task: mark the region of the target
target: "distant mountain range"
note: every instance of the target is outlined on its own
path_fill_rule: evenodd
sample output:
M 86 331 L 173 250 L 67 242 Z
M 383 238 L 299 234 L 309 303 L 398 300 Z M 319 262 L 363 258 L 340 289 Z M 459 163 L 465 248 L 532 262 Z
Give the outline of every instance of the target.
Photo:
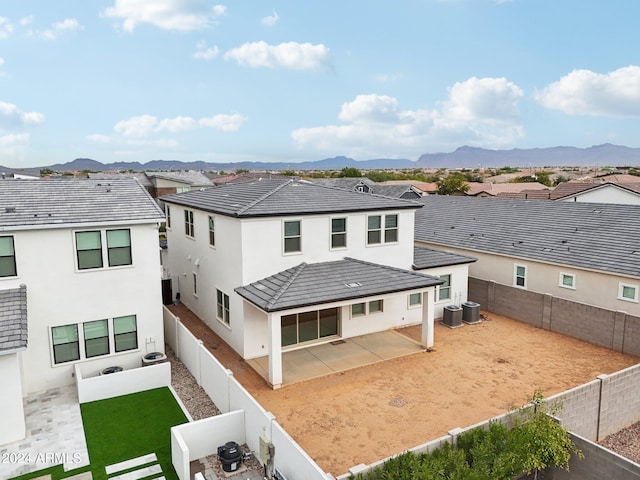
M 560 147 L 502 150 L 491 150 L 465 146 L 449 153 L 422 154 L 417 161 L 384 158 L 359 161 L 343 156 L 314 161 L 295 162 L 241 162 L 235 163 L 183 162 L 176 160 L 154 160 L 146 163 L 132 162 L 118 162 L 106 164 L 87 158 L 79 158 L 67 163 L 23 169 L 0 167 L 3 172 L 38 174 L 41 168 L 47 168 L 57 172 L 78 171 L 134 171 L 183 170 L 222 171 L 233 172 L 239 169 L 262 171 L 301 170 L 339 170 L 345 167 L 357 168 L 361 170 L 385 169 L 432 168 L 465 168 L 469 169 L 502 167 L 589 166 L 640 166 L 640 148 L 631 148 L 607 143 L 582 149 L 574 147 Z

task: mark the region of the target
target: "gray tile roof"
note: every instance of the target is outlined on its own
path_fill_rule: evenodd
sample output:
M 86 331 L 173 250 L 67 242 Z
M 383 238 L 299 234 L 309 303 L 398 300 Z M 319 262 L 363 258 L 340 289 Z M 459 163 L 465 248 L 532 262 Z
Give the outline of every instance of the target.
M 164 214 L 145 189 L 135 179 L 103 180 L 94 180 L 86 179 L 61 181 L 55 180 L 20 180 L 0 182 L 0 227 L 43 226 L 90 223 L 127 222 L 134 223 L 164 221 Z
M 146 187 L 150 187 L 153 185 L 152 183 L 144 172 L 136 172 L 132 173 L 88 173 L 87 178 L 95 180 L 117 180 L 130 178 L 134 178 L 138 180 L 140 184 Z
M 373 186 L 372 193 L 386 196 L 396 198 L 407 198 L 412 199 L 421 197 L 421 195 L 415 192 L 412 188 L 410 184 L 406 184 L 384 185 L 377 184 Z
M 165 202 L 235 217 L 260 217 L 347 212 L 382 210 L 415 209 L 422 207 L 417 202 L 401 199 L 397 199 L 334 188 L 298 180 L 259 179 L 253 181 L 223 185 L 207 189 L 163 196 L 159 199 Z
M 151 171 L 145 172 L 146 176 L 150 179 L 156 178 L 173 181 L 186 184 L 193 186 L 211 187 L 212 183 L 208 176 L 201 172 L 188 170 L 190 171 Z
M 464 264 L 476 262 L 477 258 L 469 256 L 422 247 L 414 247 L 414 259 L 413 268 L 417 270 L 447 266 Z
M 18 288 L 0 290 L 0 352 L 6 353 L 10 351 L 26 348 L 27 344 L 27 299 L 26 286 L 22 285 Z
M 415 240 L 437 245 L 458 247 L 474 251 L 491 253 L 631 276 L 640 277 L 640 206 L 570 202 L 551 202 L 453 196 L 428 196 L 419 200 L 425 207 L 416 212 Z
M 443 283 L 439 278 L 419 273 L 349 258 L 343 260 L 311 264 L 304 263 L 246 286 L 235 288 L 236 292 L 247 300 L 265 311 L 270 312 L 315 305 L 338 301 L 342 301 L 429 287 Z

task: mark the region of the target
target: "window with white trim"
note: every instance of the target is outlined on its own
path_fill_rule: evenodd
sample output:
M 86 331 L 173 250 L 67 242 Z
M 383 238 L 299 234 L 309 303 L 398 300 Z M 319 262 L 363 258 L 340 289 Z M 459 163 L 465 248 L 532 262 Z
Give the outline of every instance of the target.
M 192 272 L 193 290 L 193 294 L 196 298 L 198 295 L 198 289 L 197 274 L 196 272 Z
M 211 246 L 215 246 L 215 220 L 213 216 L 209 216 L 208 218 L 209 230 L 209 245 Z
M 419 292 L 415 293 L 409 294 L 408 299 L 408 304 L 409 308 L 413 308 L 422 305 L 422 292 Z
M 351 317 L 357 317 L 372 314 L 383 312 L 383 307 L 384 303 L 383 299 L 379 299 L 366 302 L 361 302 L 351 305 Z
M 135 315 L 130 315 L 126 316 L 113 318 L 114 338 L 114 342 L 115 352 L 119 352 L 138 349 L 137 328 L 137 321 Z
M 440 275 L 439 279 L 445 282 L 437 287 L 438 293 L 438 301 L 449 300 L 451 299 L 451 274 L 444 275 Z
M 166 228 L 171 228 L 171 212 L 170 205 L 166 204 L 165 207 L 166 224 Z
M 185 235 L 191 238 L 195 237 L 194 236 L 194 215 L 193 211 L 189 210 L 184 210 L 184 217 Z
M 83 232 L 76 232 L 77 265 L 79 270 L 99 268 L 103 268 L 101 233 L 100 231 L 87 231 Z
M 383 312 L 383 300 L 381 299 L 377 299 L 379 300 L 375 300 L 368 302 L 369 314 Z
M 230 307 L 229 296 L 223 292 L 217 289 L 216 291 L 217 301 L 217 309 L 216 314 L 217 318 L 226 324 L 230 326 Z
M 331 218 L 331 249 L 344 248 L 347 246 L 346 240 L 347 222 L 347 218 Z
M 80 355 L 78 331 L 78 326 L 75 324 L 51 327 L 54 363 L 57 364 L 78 360 L 80 359 Z
M 638 302 L 638 286 L 631 284 L 619 283 L 618 299 L 628 301 L 634 302 Z
M 365 315 L 366 315 L 366 304 L 364 303 L 357 303 L 351 305 L 351 316 L 354 317 Z
M 385 243 L 396 243 L 398 240 L 398 214 L 388 214 L 386 215 L 372 215 L 367 217 L 367 245 L 375 245 Z
M 284 221 L 284 253 L 292 253 L 301 252 L 301 220 L 296 220 L 294 221 Z
M 109 337 L 108 320 L 106 319 L 83 323 L 83 328 L 85 352 L 86 359 L 88 358 L 105 355 L 109 354 Z
M 103 268 L 105 264 L 105 253 L 107 267 L 115 267 L 132 265 L 131 234 L 129 229 L 116 229 L 103 231 L 98 230 L 75 232 L 75 237 L 76 257 L 78 270 L 86 270 Z M 106 252 L 103 251 L 103 244 L 106 244 Z
M 565 273 L 561 272 L 559 278 L 559 286 L 564 288 L 575 289 L 575 275 L 573 274 Z
M 108 261 L 109 267 L 128 265 L 132 265 L 130 229 L 120 229 L 118 230 L 107 230 L 106 233 L 107 241 Z
M 11 277 L 17 275 L 14 242 L 13 236 L 4 236 L 0 238 L 0 277 Z
M 514 286 L 524 288 L 526 288 L 526 266 L 520 265 L 514 265 Z

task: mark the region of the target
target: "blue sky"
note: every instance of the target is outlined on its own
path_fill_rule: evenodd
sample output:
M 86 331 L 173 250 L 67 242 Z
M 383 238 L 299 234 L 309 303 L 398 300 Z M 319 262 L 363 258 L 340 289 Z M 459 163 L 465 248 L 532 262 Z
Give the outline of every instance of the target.
M 547 147 L 561 145 L 586 147 L 607 142 L 640 148 L 640 3 L 636 0 L 445 0 L 289 2 L 181 0 L 24 0 L 9 2 L 0 3 L 0 165 L 15 167 L 44 166 L 86 156 L 104 163 L 161 159 L 220 162 L 317 160 L 342 154 L 360 160 L 383 157 L 417 159 L 422 153 L 449 152 L 464 145 L 495 149 Z

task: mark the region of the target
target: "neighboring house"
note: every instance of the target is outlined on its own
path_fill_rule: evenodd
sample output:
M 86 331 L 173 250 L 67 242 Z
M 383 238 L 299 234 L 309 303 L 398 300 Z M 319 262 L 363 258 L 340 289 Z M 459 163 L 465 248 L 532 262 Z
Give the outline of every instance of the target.
M 338 177 L 336 178 L 313 178 L 308 180 L 311 182 L 320 185 L 328 186 L 364 193 L 374 193 L 374 189 L 377 183 L 366 177 Z
M 252 181 L 162 197 L 166 207 L 168 248 L 165 264 L 181 301 L 245 359 L 269 356 L 269 381 L 275 388 L 282 384 L 282 352 L 302 347 L 413 324 L 423 324 L 423 346 L 433 345 L 434 291 L 444 280 L 414 271 L 414 215 L 420 205 L 414 202 L 328 187 L 306 181 L 261 179 Z
M 245 172 L 241 173 L 236 173 L 225 175 L 209 174 L 205 174 L 210 180 L 213 185 L 222 185 L 232 183 L 243 183 L 243 182 L 256 180 L 261 178 L 274 179 L 280 179 L 284 180 L 292 177 L 282 175 L 278 173 L 268 172 Z
M 209 188 L 213 185 L 207 176 L 200 172 L 194 171 L 169 171 L 157 172 L 149 171 L 145 173 L 154 188 L 154 197 L 158 197 L 169 194 L 178 193 L 205 188 Z
M 513 292 L 529 291 L 615 312 L 622 311 L 634 316 L 640 316 L 640 206 L 626 205 L 532 201 L 444 196 L 428 196 L 419 201 L 425 206 L 416 213 L 416 245 L 441 249 L 475 257 L 479 260 L 469 266 L 469 278 L 511 287 Z M 521 304 L 514 298 L 500 300 L 514 303 L 513 309 L 526 310 L 530 305 Z
M 634 205 L 640 205 L 640 183 L 632 183 L 618 184 L 609 182 L 600 184 L 588 183 L 577 183 L 567 182 L 556 187 L 554 194 L 554 199 L 562 201 L 575 202 L 604 203 L 608 203 Z
M 438 184 L 434 182 L 425 182 L 413 180 L 391 180 L 387 181 L 381 182 L 376 183 L 377 186 L 394 185 L 410 185 L 412 190 L 422 196 L 433 194 L 437 194 Z
M 381 195 L 395 198 L 414 199 L 420 198 L 422 195 L 421 191 L 415 189 L 412 185 L 408 184 L 384 185 L 380 184 L 376 184 L 373 188 L 373 193 L 377 195 Z
M 128 173 L 88 173 L 87 178 L 94 180 L 107 181 L 129 179 L 135 179 L 148 191 L 151 196 L 155 198 L 156 196 L 155 188 L 153 184 L 144 172 L 132 172 Z
M 139 367 L 145 353 L 164 350 L 158 239 L 158 229 L 165 216 L 156 203 L 139 183 L 132 179 L 106 181 L 84 180 L 53 181 L 47 180 L 17 180 L 0 182 L 0 354 L 0 374 L 4 382 L 0 399 L 0 443 L 24 437 L 24 422 L 20 414 L 22 396 L 74 383 L 74 365 L 79 363 L 86 376 L 97 375 L 108 366 Z
M 465 193 L 467 196 L 488 197 L 492 197 L 502 193 L 511 193 L 520 192 L 524 190 L 530 191 L 533 190 L 546 190 L 549 188 L 542 184 L 535 182 L 509 183 L 488 183 L 466 182 L 470 189 Z

